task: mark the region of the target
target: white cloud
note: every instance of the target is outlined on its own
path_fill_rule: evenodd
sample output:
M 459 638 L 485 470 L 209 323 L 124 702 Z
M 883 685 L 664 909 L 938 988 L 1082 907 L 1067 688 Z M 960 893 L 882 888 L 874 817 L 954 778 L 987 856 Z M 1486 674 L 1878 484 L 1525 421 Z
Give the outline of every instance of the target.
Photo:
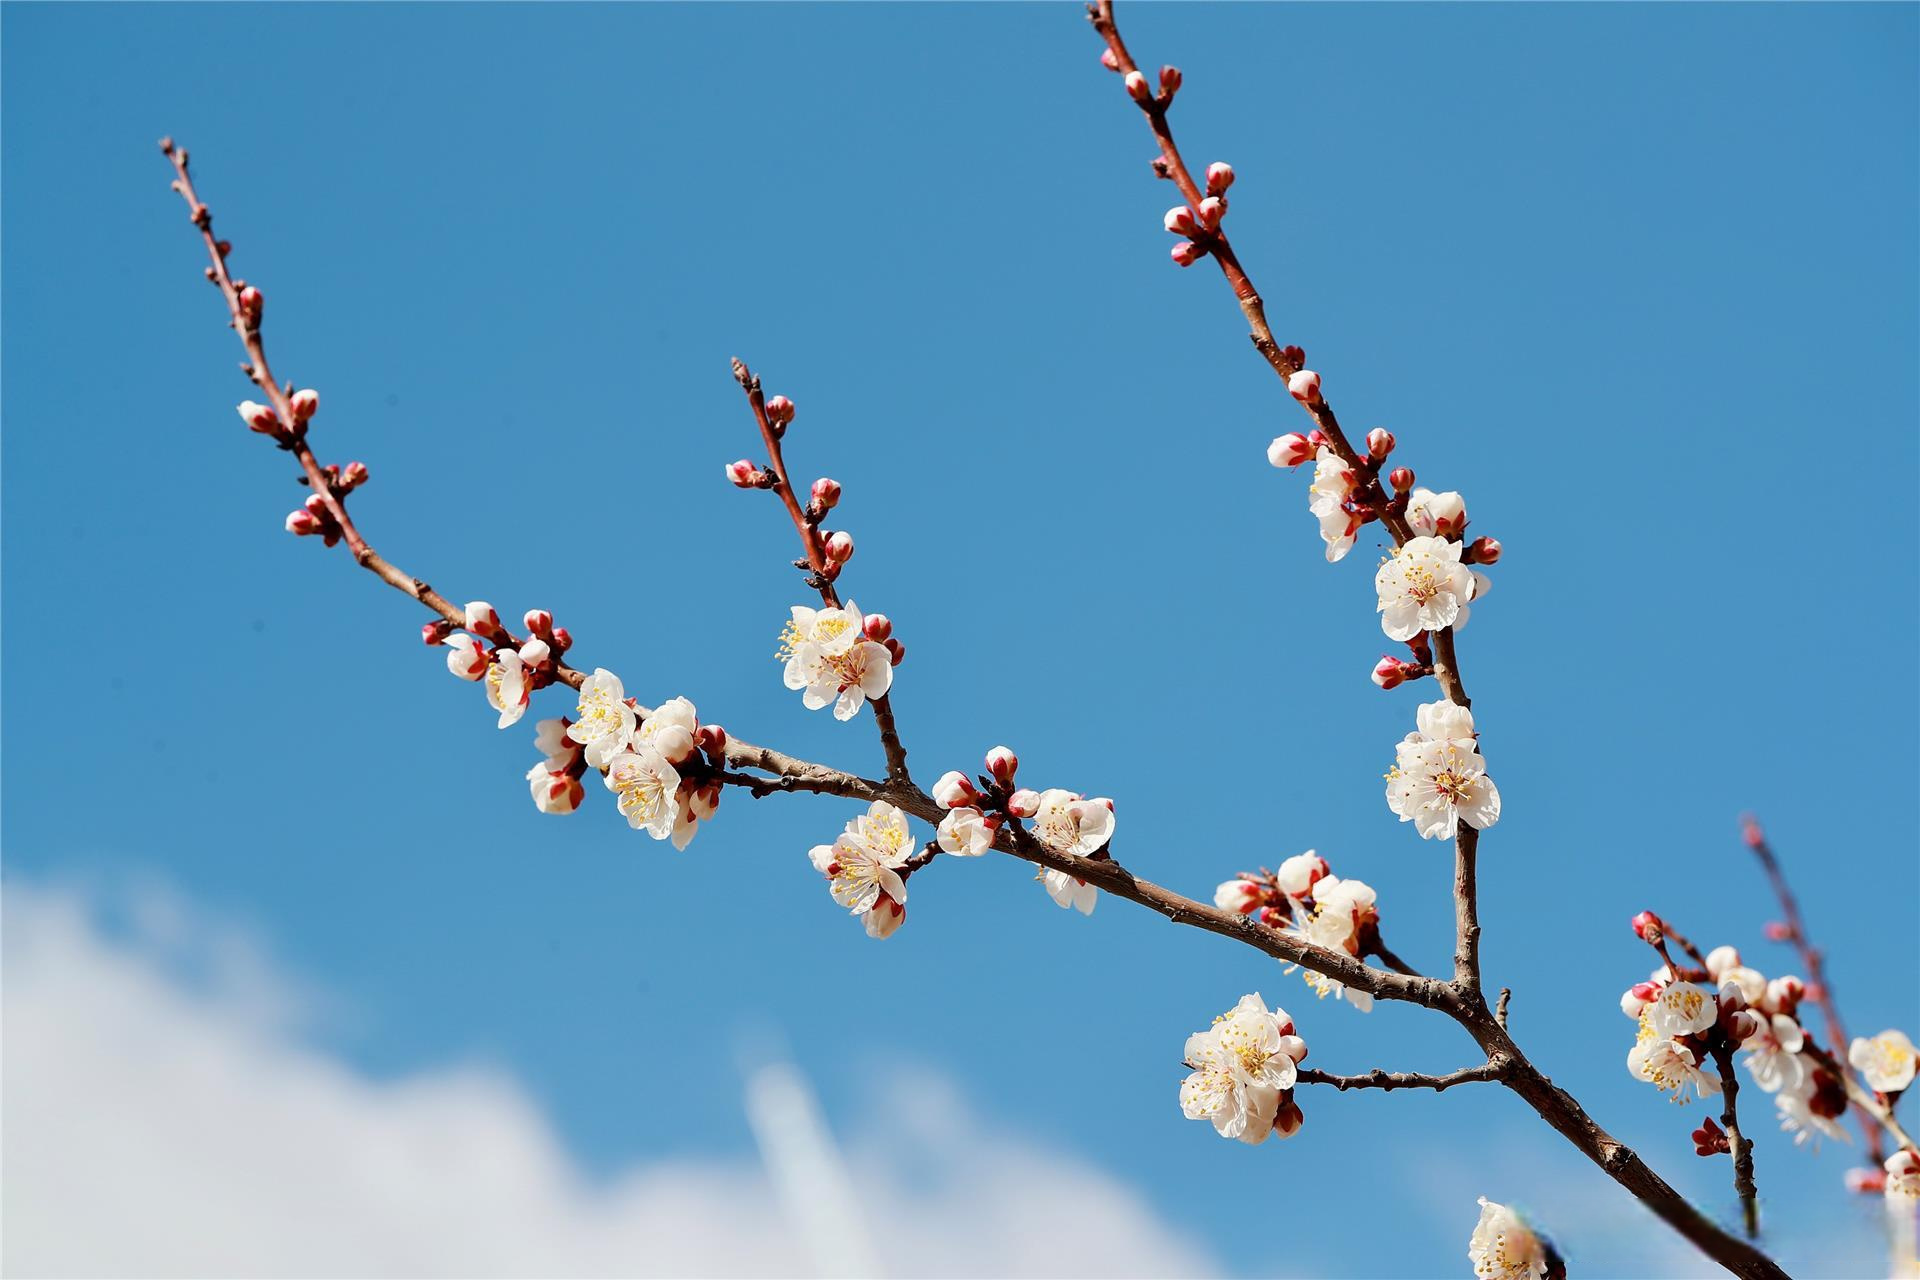
M 650 1163 L 599 1181 L 582 1173 L 518 1082 L 497 1070 L 453 1065 L 398 1082 L 374 1082 L 300 1041 L 295 1013 L 307 998 L 244 940 L 151 891 L 136 898 L 137 940 L 109 941 L 95 925 L 87 898 L 9 882 L 4 907 L 4 1163 L 0 1268 L 10 1275 L 798 1275 L 824 1254 L 781 1211 L 796 1200 L 790 1181 L 777 1196 L 758 1164 L 689 1161 Z M 942 1077 L 901 1077 L 918 1103 L 911 1126 L 855 1136 L 844 1175 L 871 1234 L 870 1253 L 890 1273 L 920 1275 L 1196 1275 L 1216 1270 L 1203 1249 L 1160 1221 L 1138 1193 L 1074 1158 L 992 1130 Z

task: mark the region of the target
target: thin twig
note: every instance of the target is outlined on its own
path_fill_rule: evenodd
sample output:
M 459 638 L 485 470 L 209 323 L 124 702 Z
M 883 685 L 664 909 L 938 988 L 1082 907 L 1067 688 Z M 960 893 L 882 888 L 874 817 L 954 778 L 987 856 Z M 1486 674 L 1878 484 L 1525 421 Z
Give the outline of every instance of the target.
M 1444 1075 L 1434 1075 L 1406 1072 L 1388 1072 L 1378 1068 L 1361 1075 L 1337 1075 L 1312 1069 L 1298 1069 L 1297 1078 L 1301 1083 L 1329 1085 L 1343 1092 L 1352 1089 L 1378 1089 L 1386 1091 L 1415 1088 L 1439 1092 L 1461 1084 L 1481 1082 L 1495 1082 L 1505 1079 L 1513 1064 L 1505 1061 L 1490 1061 L 1479 1066 L 1461 1069 Z
M 1739 1086 L 1733 1063 L 1733 1045 L 1723 1037 L 1715 1042 L 1712 1053 L 1718 1067 L 1722 1088 L 1723 1106 L 1721 1121 L 1729 1143 L 1734 1167 L 1734 1187 L 1741 1203 L 1743 1222 L 1748 1238 L 1757 1238 L 1759 1228 L 1752 1142 L 1741 1133 L 1737 1113 L 1737 1097 Z

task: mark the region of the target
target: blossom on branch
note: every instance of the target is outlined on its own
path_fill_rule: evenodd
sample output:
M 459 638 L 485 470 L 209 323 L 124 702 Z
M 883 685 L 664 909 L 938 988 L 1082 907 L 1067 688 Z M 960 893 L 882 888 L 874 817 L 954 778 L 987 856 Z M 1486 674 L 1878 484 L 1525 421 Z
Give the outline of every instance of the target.
M 1309 488 L 1309 510 L 1318 519 L 1321 535 L 1326 545 L 1325 557 L 1328 562 L 1338 562 L 1351 550 L 1362 520 L 1349 509 L 1349 501 L 1358 483 L 1357 474 L 1331 448 L 1323 445 L 1317 450 L 1315 474 Z
M 1297 1122 L 1283 1129 L 1277 1125 L 1282 1105 L 1297 1081 L 1297 1063 L 1307 1055 L 1306 1043 L 1294 1033 L 1294 1023 L 1282 1008 L 1268 1011 L 1260 994 L 1245 995 L 1232 1010 L 1215 1018 L 1211 1028 L 1188 1037 L 1184 1062 L 1193 1071 L 1183 1082 L 1179 1093 L 1182 1112 L 1189 1119 L 1209 1119 L 1221 1136 L 1257 1145 L 1275 1131 L 1286 1137 L 1297 1129 Z
M 1699 1097 L 1721 1093 L 1721 1081 L 1700 1068 L 1701 1057 L 1691 1045 L 1659 1034 L 1648 1023 L 1643 1014 L 1637 1040 L 1626 1061 L 1630 1074 L 1654 1085 L 1674 1102 L 1683 1105 L 1691 1100 L 1685 1094 L 1690 1085 Z
M 1452 491 L 1437 493 L 1423 487 L 1415 487 L 1409 496 L 1405 516 L 1408 525 L 1416 535 L 1458 538 L 1468 523 L 1464 500 L 1458 492 Z
M 1107 845 L 1114 831 L 1115 819 L 1111 801 L 1102 798 L 1088 799 L 1064 789 L 1050 789 L 1040 793 L 1038 808 L 1032 819 L 1035 838 L 1056 851 L 1088 858 Z M 1097 888 L 1069 873 L 1043 868 L 1039 878 L 1056 904 L 1090 915 L 1097 899 Z
M 1478 752 L 1471 711 L 1448 700 L 1421 705 L 1417 714 L 1417 731 L 1406 736 L 1398 746 L 1396 764 L 1387 774 L 1386 797 L 1390 807 L 1404 822 L 1413 822 L 1422 838 L 1454 839 L 1460 822 L 1484 831 L 1499 821 L 1501 806 L 1499 791 L 1485 771 L 1485 762 Z
M 1551 1249 L 1526 1223 L 1516 1211 L 1479 1196 L 1480 1216 L 1470 1240 L 1468 1257 L 1479 1280 L 1544 1280 L 1554 1274 L 1564 1275 L 1564 1269 Z
M 1849 1048 L 1848 1061 L 1877 1093 L 1890 1094 L 1902 1091 L 1912 1085 L 1916 1072 L 1916 1049 L 1908 1036 L 1900 1030 L 1890 1028 L 1871 1038 L 1854 1038 Z
M 1469 602 L 1476 597 L 1481 577 L 1461 562 L 1461 544 L 1441 538 L 1426 536 L 1412 538 L 1384 560 L 1374 577 L 1382 628 L 1390 640 L 1407 641 L 1423 631 L 1433 631 L 1464 625 L 1469 615 Z
M 913 852 L 913 844 L 905 813 L 884 801 L 874 801 L 867 812 L 850 821 L 833 844 L 815 846 L 808 854 L 815 868 L 828 878 L 831 897 L 853 915 L 866 915 L 885 899 L 897 906 L 904 906 L 907 895 L 906 884 L 899 872 Z M 868 921 L 868 932 L 875 937 L 886 937 L 898 923 L 884 917 Z
M 936 835 L 938 846 L 942 851 L 960 856 L 978 856 L 985 853 L 992 843 L 994 830 L 980 810 L 972 807 L 957 807 L 949 810 L 941 820 Z
M 883 696 L 891 686 L 893 658 L 886 645 L 865 639 L 862 616 L 856 604 L 849 602 L 841 608 L 816 609 L 798 605 L 791 607 L 791 619 L 782 632 L 777 657 L 785 660 L 784 682 L 789 689 L 804 690 L 803 703 L 811 711 L 833 704 L 836 719 L 852 719 L 866 700 Z
M 584 746 L 587 763 L 597 769 L 606 770 L 614 757 L 627 750 L 636 729 L 637 715 L 626 699 L 622 682 L 613 672 L 600 668 L 582 684 L 577 705 L 575 722 L 568 729 L 568 736 Z
M 459 633 L 448 637 L 446 641 L 448 652 L 446 660 L 449 671 L 461 679 L 469 681 L 480 681 L 487 673 L 491 659 L 485 648 L 470 635 Z
M 551 649 L 544 641 L 530 640 L 517 650 L 503 648 L 495 654 L 491 665 L 486 672 L 485 688 L 490 705 L 499 712 L 498 727 L 504 729 L 517 722 L 528 708 L 534 679 L 540 668 L 551 656 Z
M 666 840 L 672 833 L 679 814 L 678 792 L 682 781 L 678 772 L 654 747 L 642 747 L 637 750 L 625 750 L 608 762 L 605 785 L 618 796 L 618 808 L 634 829 L 644 829 L 656 840 Z

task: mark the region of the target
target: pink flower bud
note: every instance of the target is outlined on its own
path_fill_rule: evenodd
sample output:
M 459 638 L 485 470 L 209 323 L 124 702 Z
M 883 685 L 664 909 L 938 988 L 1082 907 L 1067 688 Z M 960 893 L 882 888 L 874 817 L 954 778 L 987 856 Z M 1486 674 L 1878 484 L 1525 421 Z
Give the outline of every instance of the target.
M 526 612 L 523 618 L 525 629 L 532 635 L 545 640 L 551 638 L 553 619 L 549 610 L 533 609 Z
M 889 654 L 890 665 L 897 667 L 904 661 L 905 645 L 897 637 L 890 637 L 883 643 Z
M 342 492 L 349 492 L 367 482 L 370 477 L 369 470 L 363 462 L 355 461 L 349 463 L 346 468 L 342 471 L 339 486 Z
M 1309 369 L 1303 369 L 1287 380 L 1287 393 L 1302 404 L 1320 404 L 1320 375 Z
M 304 422 L 312 418 L 317 411 L 319 403 L 319 393 L 312 389 L 304 389 L 295 393 L 290 400 L 290 409 L 296 422 Z
M 1478 538 L 1466 548 L 1463 557 L 1467 562 L 1490 565 L 1498 562 L 1502 553 L 1502 547 L 1499 541 L 1490 537 L 1483 536 Z
M 1201 201 L 1196 211 L 1197 218 L 1201 225 L 1209 231 L 1217 229 L 1227 209 L 1226 201 L 1216 196 L 1209 196 Z
M 1409 664 L 1389 655 L 1384 655 L 1372 670 L 1371 677 L 1374 683 L 1383 690 L 1397 687 L 1407 679 Z
M 304 507 L 313 517 L 324 524 L 330 522 L 331 516 L 327 509 L 325 498 L 319 494 L 312 494 L 305 500 Z
M 1664 933 L 1662 923 L 1658 917 L 1650 911 L 1643 911 L 1632 917 L 1631 926 L 1636 936 L 1650 943 L 1656 943 L 1662 940 Z
M 1201 230 L 1192 210 L 1184 205 L 1169 209 L 1163 220 L 1166 230 L 1173 234 L 1190 237 L 1197 236 Z
M 1012 793 L 1007 802 L 1007 811 L 1016 818 L 1029 818 L 1036 814 L 1040 805 L 1040 794 L 1032 789 L 1021 789 Z
M 1272 466 L 1289 468 L 1295 467 L 1313 458 L 1317 450 L 1305 436 L 1298 433 L 1290 433 L 1274 438 L 1267 451 L 1267 458 Z
M 1742 839 L 1749 847 L 1757 848 L 1765 843 L 1764 833 L 1759 823 L 1751 815 L 1742 819 Z
M 845 564 L 854 554 L 854 541 L 851 535 L 844 531 L 835 531 L 826 538 L 824 548 L 827 559 L 834 564 Z
M 985 759 L 986 768 L 993 777 L 1005 787 L 1012 783 L 1018 764 L 1017 755 L 1007 746 L 996 746 L 987 753 Z
M 531 668 L 538 668 L 548 663 L 552 655 L 550 646 L 544 641 L 536 638 L 529 640 L 518 648 L 518 652 L 524 664 Z
M 285 526 L 287 531 L 298 536 L 310 536 L 321 533 L 325 522 L 303 507 L 292 512 L 286 517 Z
M 428 646 L 438 646 L 444 644 L 454 625 L 445 619 L 437 619 L 422 626 L 422 642 Z
M 1206 169 L 1206 189 L 1209 195 L 1222 195 L 1230 188 L 1235 179 L 1235 174 L 1230 164 L 1223 162 L 1214 162 Z
M 1768 921 L 1763 927 L 1763 934 L 1769 941 L 1778 942 L 1785 942 L 1791 940 L 1793 936 L 1793 929 L 1789 924 L 1783 921 Z
M 863 619 L 863 632 L 868 640 L 878 643 L 884 643 L 892 634 L 892 623 L 885 614 L 874 613 L 865 615 Z
M 1120 64 L 1117 56 L 1110 47 L 1103 50 L 1100 56 L 1100 62 L 1107 70 L 1118 73 L 1120 69 Z
M 905 911 L 904 906 L 882 891 L 874 906 L 867 911 L 863 918 L 863 925 L 869 937 L 884 939 L 891 936 L 904 921 Z
M 239 414 L 252 430 L 263 433 L 274 433 L 280 428 L 278 416 L 271 406 L 248 400 L 240 403 L 236 408 Z
M 1383 428 L 1375 428 L 1369 432 L 1366 438 L 1369 455 L 1374 461 L 1383 461 L 1389 456 L 1395 446 L 1396 440 L 1391 432 Z
M 727 479 L 738 488 L 757 488 L 760 476 L 758 468 L 749 460 L 740 459 L 726 465 Z
M 699 748 L 717 764 L 724 761 L 728 735 L 722 726 L 715 724 L 702 725 L 696 730 L 695 739 Z
M 1289 1138 L 1299 1131 L 1304 1122 L 1304 1114 L 1294 1099 L 1292 1090 L 1286 1090 L 1282 1095 L 1276 1110 L 1272 1127 L 1275 1134 L 1282 1139 Z
M 1406 496 L 1414 486 L 1416 479 L 1415 473 L 1411 468 L 1400 467 L 1393 470 L 1389 476 L 1389 483 L 1397 495 Z
M 1777 1012 L 1791 1014 L 1805 994 L 1805 986 L 1798 977 L 1787 975 L 1771 980 L 1768 984 L 1765 999 L 1767 1004 Z
M 796 410 L 793 402 L 785 395 L 776 395 L 767 401 L 765 406 L 768 420 L 775 425 L 784 425 L 790 423 L 794 418 Z
M 447 663 L 449 670 L 458 677 L 470 681 L 478 681 L 485 675 L 490 661 L 488 651 L 468 634 L 453 634 L 447 641 L 448 650 Z
M 1175 66 L 1166 65 L 1161 68 L 1159 75 L 1159 83 L 1161 92 L 1170 97 L 1181 87 L 1183 80 L 1182 74 Z
M 1205 256 L 1206 251 L 1201 245 L 1189 240 L 1183 240 L 1172 247 L 1171 254 L 1173 261 L 1182 268 L 1190 266 Z
M 1733 1042 L 1737 1045 L 1757 1034 L 1761 1024 L 1754 1014 L 1744 1009 L 1721 1014 L 1721 1021 Z
M 1138 103 L 1145 104 L 1151 100 L 1151 93 L 1145 75 L 1136 70 L 1126 74 L 1124 83 L 1127 93 Z
M 1644 1003 L 1650 1003 L 1658 997 L 1660 990 L 1659 985 L 1649 981 L 1643 981 L 1634 985 L 1630 990 L 1631 995 Z
M 1888 1173 L 1883 1169 L 1873 1169 L 1854 1167 L 1846 1170 L 1844 1174 L 1844 1183 L 1848 1191 L 1857 1194 L 1882 1194 L 1885 1190 Z
M 465 605 L 464 612 L 466 630 L 490 638 L 502 629 L 498 615 L 490 604 L 484 601 L 474 601 Z
M 564 653 L 572 644 L 570 633 L 564 627 L 555 627 L 551 635 L 550 642 L 555 653 Z
M 238 290 L 238 298 L 243 312 L 253 325 L 257 326 L 263 313 L 264 298 L 260 290 L 249 285 Z
M 841 485 L 833 479 L 822 477 L 813 482 L 811 489 L 812 498 L 819 504 L 822 511 L 830 510 L 836 506 L 840 500 L 842 492 Z
M 977 805 L 979 798 L 978 793 L 964 773 L 954 770 L 944 774 L 935 782 L 931 793 L 935 801 L 944 808 L 952 809 Z

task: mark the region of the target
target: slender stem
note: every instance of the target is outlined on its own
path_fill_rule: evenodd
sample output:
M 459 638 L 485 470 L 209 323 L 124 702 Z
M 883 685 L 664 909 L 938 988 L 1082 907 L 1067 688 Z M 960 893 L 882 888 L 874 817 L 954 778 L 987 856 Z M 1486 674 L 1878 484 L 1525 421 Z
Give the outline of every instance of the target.
M 1752 1142 L 1741 1133 L 1737 1113 L 1738 1080 L 1734 1069 L 1733 1050 L 1730 1043 L 1721 1039 L 1712 1050 L 1719 1072 L 1722 1088 L 1723 1106 L 1721 1122 L 1729 1141 L 1734 1167 L 1734 1186 L 1741 1203 L 1743 1222 L 1748 1238 L 1757 1238 L 1759 1228 Z
M 1386 1091 L 1411 1088 L 1428 1089 L 1437 1092 L 1465 1083 L 1492 1082 L 1504 1079 L 1513 1065 L 1508 1061 L 1490 1061 L 1479 1066 L 1461 1069 L 1444 1075 L 1434 1075 L 1406 1072 L 1388 1072 L 1378 1068 L 1361 1075 L 1337 1075 L 1311 1069 L 1299 1069 L 1297 1079 L 1302 1083 L 1329 1085 L 1343 1092 L 1352 1089 L 1378 1089 Z

